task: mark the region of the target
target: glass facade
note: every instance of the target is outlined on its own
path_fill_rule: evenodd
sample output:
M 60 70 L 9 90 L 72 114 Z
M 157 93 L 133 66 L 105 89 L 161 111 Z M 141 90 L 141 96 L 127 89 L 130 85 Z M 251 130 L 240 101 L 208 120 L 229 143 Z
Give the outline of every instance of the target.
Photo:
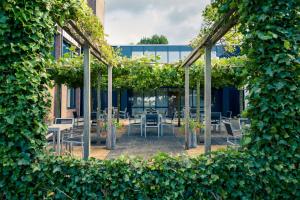
M 181 51 L 181 60 L 184 60 L 191 52 L 192 51 Z
M 163 63 L 168 63 L 168 52 L 166 51 L 157 51 L 156 54 L 156 56 L 160 57 L 159 58 L 158 62 Z
M 138 58 L 143 56 L 143 51 L 133 51 L 132 54 L 132 58 Z
M 153 108 L 157 110 L 164 115 L 167 111 L 167 114 L 171 114 L 176 110 L 178 109 L 178 104 L 180 103 L 181 111 L 184 107 L 184 96 L 183 92 L 182 95 L 179 103 L 177 98 L 178 94 L 178 91 L 173 89 L 174 88 L 162 88 L 155 91 L 150 92 L 146 92 L 134 93 L 129 98 L 132 102 L 132 114 L 134 115 L 142 112 L 149 108 Z M 197 91 L 193 90 L 190 93 L 190 107 L 195 109 L 196 105 L 196 92 Z M 203 103 L 203 98 L 201 95 L 201 102 L 200 106 L 203 110 L 204 101 Z
M 185 59 L 188 54 L 192 51 L 192 47 L 191 47 L 187 45 L 130 45 L 126 46 L 118 46 L 114 48 L 119 48 L 123 56 L 135 58 L 145 56 L 155 57 L 155 56 L 159 57 L 157 62 L 164 63 L 172 63 Z
M 180 60 L 180 52 L 178 51 L 170 51 L 169 54 L 169 58 L 168 63 L 174 63 Z

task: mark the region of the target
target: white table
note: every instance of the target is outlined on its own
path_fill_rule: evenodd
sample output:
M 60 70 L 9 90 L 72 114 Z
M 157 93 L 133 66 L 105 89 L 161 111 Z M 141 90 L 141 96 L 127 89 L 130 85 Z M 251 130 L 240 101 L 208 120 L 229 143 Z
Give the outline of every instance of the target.
M 61 153 L 61 131 L 66 130 L 68 130 L 72 128 L 74 126 L 71 124 L 55 124 L 48 126 L 48 131 L 50 132 L 54 132 L 49 134 L 46 137 L 47 139 L 51 137 L 52 135 L 53 137 L 53 144 L 55 141 L 54 142 L 54 137 L 53 133 L 57 134 L 56 135 L 57 141 L 56 151 L 58 154 L 59 156 Z

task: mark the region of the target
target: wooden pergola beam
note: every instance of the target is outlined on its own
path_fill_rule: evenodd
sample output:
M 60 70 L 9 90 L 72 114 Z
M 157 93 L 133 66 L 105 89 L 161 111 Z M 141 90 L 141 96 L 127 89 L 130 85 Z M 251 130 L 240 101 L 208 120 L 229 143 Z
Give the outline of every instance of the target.
M 238 20 L 238 16 L 236 13 L 236 9 L 232 9 L 222 17 L 222 19 L 215 23 L 210 30 L 208 34 L 204 36 L 200 43 L 187 57 L 184 61 L 183 60 L 182 66 L 189 66 L 193 64 L 204 52 L 204 50 L 207 45 L 212 46 L 222 37 L 235 25 L 236 25 Z

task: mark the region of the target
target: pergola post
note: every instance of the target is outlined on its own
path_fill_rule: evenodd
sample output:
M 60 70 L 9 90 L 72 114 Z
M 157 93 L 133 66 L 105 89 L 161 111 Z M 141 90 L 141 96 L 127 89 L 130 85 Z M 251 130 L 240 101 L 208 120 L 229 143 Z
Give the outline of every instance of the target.
M 112 67 L 110 66 L 108 66 L 108 107 L 107 112 L 108 110 L 107 117 L 107 134 L 106 145 L 107 149 L 113 149 L 115 145 L 113 133 L 112 120 Z
M 201 110 L 200 108 L 201 106 L 201 102 L 200 104 L 201 100 L 201 98 L 200 85 L 201 87 L 200 82 L 200 78 L 197 82 L 196 90 L 197 92 L 197 96 L 196 103 L 197 107 L 196 109 L 196 113 L 197 117 L 196 115 L 197 122 L 200 122 L 201 116 L 201 112 L 200 114 Z
M 184 115 L 185 119 L 185 149 L 189 149 L 190 148 L 191 140 L 189 128 L 189 66 L 186 65 L 185 68 L 185 111 Z
M 90 48 L 88 44 L 86 42 L 83 47 L 84 57 L 84 129 L 83 142 L 84 142 L 83 157 L 84 159 L 88 159 L 90 154 Z
M 96 118 L 97 124 L 97 137 L 101 138 L 100 137 L 100 125 L 99 120 L 100 122 L 101 105 L 101 73 L 99 70 L 98 74 L 97 89 L 97 120 Z
M 205 120 L 205 133 L 204 137 L 205 147 L 205 153 L 207 153 L 211 151 L 211 46 L 206 46 L 205 49 L 205 73 L 204 71 L 205 77 L 205 91 L 204 98 Z

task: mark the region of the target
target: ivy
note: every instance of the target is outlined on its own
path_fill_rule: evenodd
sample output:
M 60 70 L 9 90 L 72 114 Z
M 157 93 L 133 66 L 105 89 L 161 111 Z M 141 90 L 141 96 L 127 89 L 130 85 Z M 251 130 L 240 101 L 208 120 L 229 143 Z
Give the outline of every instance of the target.
M 46 128 L 44 121 L 49 105 L 48 85 L 50 85 L 49 72 L 65 78 L 64 71 L 54 70 L 50 67 L 53 63 L 50 55 L 52 48 L 56 21 L 62 24 L 68 19 L 76 20 L 79 12 L 87 19 L 92 13 L 86 14 L 81 1 L 69 0 L 35 0 L 29 1 L 3 0 L 0 4 L 0 151 L 0 199 L 181 199 L 300 199 L 299 140 L 300 121 L 299 58 L 299 4 L 297 0 L 265 0 L 217 1 L 218 12 L 222 13 L 234 6 L 238 7 L 240 18 L 240 27 L 245 39 L 243 51 L 247 56 L 245 67 L 234 67 L 221 60 L 216 66 L 216 71 L 224 71 L 225 80 L 233 78 L 230 83 L 239 84 L 241 80 L 234 80 L 233 74 L 240 74 L 240 79 L 246 80 L 250 94 L 247 114 L 252 122 L 250 130 L 239 151 L 233 150 L 220 151 L 194 158 L 159 155 L 149 160 L 126 158 L 102 161 L 92 159 L 85 161 L 69 157 L 61 157 L 44 153 Z M 147 80 L 140 89 L 147 88 L 149 80 L 159 81 L 158 77 L 154 76 L 160 67 L 151 68 L 143 62 L 140 64 L 145 72 Z M 141 73 L 140 68 L 119 66 L 122 74 Z M 168 66 L 162 71 L 174 78 L 181 77 L 182 72 L 174 73 L 174 67 Z M 97 35 L 94 29 L 81 25 L 81 29 L 88 33 Z M 195 74 L 202 74 L 202 68 L 192 69 Z M 128 76 L 132 78 L 128 83 L 138 83 L 136 77 Z M 95 64 L 95 70 L 103 70 L 101 66 Z M 119 78 L 120 83 L 118 87 L 122 87 L 122 78 Z M 73 71 L 77 67 L 71 67 L 67 70 Z M 178 85 L 182 84 L 180 79 L 176 80 Z M 77 21 L 78 26 L 84 22 Z M 233 61 L 239 66 L 239 61 Z M 72 76 L 76 77 L 76 72 Z M 116 75 L 121 77 L 121 73 Z

